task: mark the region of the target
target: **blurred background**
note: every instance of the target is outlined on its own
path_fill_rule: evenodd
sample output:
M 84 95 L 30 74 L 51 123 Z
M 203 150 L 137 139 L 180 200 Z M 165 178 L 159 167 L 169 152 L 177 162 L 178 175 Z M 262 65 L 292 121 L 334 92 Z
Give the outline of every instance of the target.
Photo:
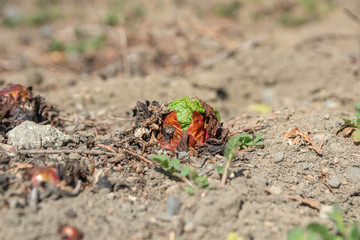
M 339 8 L 344 6 L 356 14 L 360 14 L 360 4 L 357 0 L 347 1 L 325 0 L 212 0 L 208 1 L 164 0 L 141 1 L 137 0 L 108 0 L 104 1 L 90 0 L 67 1 L 55 0 L 33 0 L 21 1 L 0 0 L 0 86 L 16 83 L 34 86 L 35 92 L 40 92 L 63 110 L 79 112 L 87 110 L 99 115 L 111 112 L 117 116 L 126 116 L 137 100 L 152 100 L 167 101 L 183 95 L 197 96 L 219 106 L 226 118 L 233 117 L 254 107 L 256 112 L 269 112 L 270 108 L 286 106 L 307 108 L 321 99 L 320 110 L 325 103 L 331 106 L 347 105 L 348 99 L 333 95 L 339 84 L 331 69 L 341 65 L 354 81 L 359 55 L 359 25 Z M 351 95 L 348 86 L 344 86 L 344 91 Z M 308 92 L 312 92 L 313 98 L 309 99 Z

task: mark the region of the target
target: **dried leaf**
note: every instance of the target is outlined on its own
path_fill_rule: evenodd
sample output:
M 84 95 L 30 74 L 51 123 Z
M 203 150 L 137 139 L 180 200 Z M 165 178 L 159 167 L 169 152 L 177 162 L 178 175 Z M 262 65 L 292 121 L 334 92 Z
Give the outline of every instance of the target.
M 220 127 L 220 122 L 219 122 L 216 114 L 214 108 L 205 102 L 199 99 L 198 99 L 199 101 L 205 109 L 205 116 L 206 130 L 205 143 L 209 138 L 213 138 L 215 137 L 219 127 Z
M 58 123 L 57 115 L 59 114 L 55 111 L 51 105 L 46 104 L 40 96 L 32 97 L 31 87 L 27 88 L 21 85 L 17 84 L 5 88 L 0 91 L 0 106 L 1 126 L 3 128 L 7 131 L 27 120 L 33 121 L 37 123 L 47 121 L 54 124 Z
M 177 116 L 176 111 L 173 111 L 167 115 L 163 121 L 163 123 L 161 131 L 159 136 L 159 140 L 160 146 L 164 149 L 168 149 L 172 151 L 173 153 L 175 149 L 176 149 L 180 142 L 182 137 L 182 132 L 184 132 L 185 131 L 181 129 L 181 125 L 177 120 Z
M 358 128 L 357 130 L 353 132 L 353 138 L 355 143 L 359 143 L 360 141 L 360 131 Z
M 6 87 L 0 91 L 0 95 L 3 96 L 7 97 L 12 98 L 17 101 L 17 100 L 22 99 L 20 100 L 24 101 L 27 99 L 32 97 L 31 88 L 26 88 L 23 86 L 19 84 L 14 84 L 16 85 L 13 85 Z
M 342 130 L 343 137 L 350 137 L 355 130 L 355 128 L 353 127 L 347 127 Z
M 189 126 L 187 131 L 189 134 L 189 147 L 194 147 L 199 143 L 204 143 L 206 134 L 206 131 L 204 125 L 205 125 L 204 118 L 201 114 L 196 111 L 194 111 L 192 116 L 193 120 Z

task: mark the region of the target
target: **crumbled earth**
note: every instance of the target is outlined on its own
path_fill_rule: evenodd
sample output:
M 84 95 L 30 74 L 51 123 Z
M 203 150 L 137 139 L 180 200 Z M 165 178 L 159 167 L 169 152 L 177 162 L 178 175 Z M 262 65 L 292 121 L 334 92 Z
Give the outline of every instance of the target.
M 174 14 L 174 2 L 164 1 L 164 5 L 149 7 L 146 29 L 152 29 L 152 42 L 164 38 L 163 46 L 158 42 L 157 48 L 149 47 L 150 38 L 138 39 L 127 47 L 130 55 L 137 59 L 144 53 L 148 62 L 135 64 L 131 73 L 119 69 L 119 73 L 103 75 L 104 67 L 116 61 L 110 56 L 97 59 L 94 69 L 86 65 L 86 56 L 77 56 L 74 66 L 71 61 L 52 64 L 41 43 L 48 38 L 39 35 L 40 27 L 0 28 L 4 38 L 0 38 L 1 88 L 13 84 L 32 85 L 34 95 L 40 94 L 50 104 L 54 104 L 64 125 L 57 128 L 74 140 L 59 149 L 63 153 L 45 154 L 16 154 L 16 150 L 6 148 L 8 137 L 5 133 L 0 139 L 0 230 L 2 239 L 60 239 L 59 228 L 64 224 L 76 226 L 87 239 L 225 239 L 231 231 L 246 239 L 285 239 L 290 229 L 316 221 L 330 226 L 330 220 L 324 217 L 323 210 L 337 202 L 346 211 L 345 218 L 348 222 L 360 221 L 360 173 L 359 146 L 337 132 L 342 123 L 341 116 L 355 116 L 354 104 L 360 101 L 359 53 L 358 44 L 360 27 L 340 10 L 336 9 L 321 19 L 293 28 L 281 26 L 275 20 L 254 22 L 242 15 L 236 20 L 210 18 L 193 12 L 197 7 L 186 1 Z M 165 103 L 182 96 L 198 97 L 216 108 L 221 114 L 223 126 L 230 128 L 232 135 L 247 128 L 263 134 L 264 146 L 249 152 L 239 152 L 230 169 L 232 173 L 226 185 L 220 185 L 220 177 L 215 168 L 225 164 L 223 154 L 198 156 L 181 152 L 174 154 L 155 145 L 145 145 L 129 132 L 132 126 L 132 110 L 137 101 L 154 100 Z M 78 178 L 83 181 L 80 194 L 54 194 L 41 200 L 36 211 L 30 207 L 31 175 L 34 166 L 62 166 L 64 180 L 62 191 L 72 191 Z M 144 161 L 150 154 L 166 154 L 171 157 L 178 157 L 183 165 L 191 165 L 210 179 L 210 186 L 204 189 L 196 189 L 192 196 L 185 189 L 186 184 L 169 177 L 154 164 Z M 295 128 L 302 132 L 309 131 L 313 141 L 318 145 L 323 139 L 322 156 L 302 144 L 288 145 L 283 133 Z M 94 6 L 86 6 L 84 13 L 91 24 L 95 13 L 106 11 L 99 1 L 94 1 Z M 201 31 L 198 41 L 181 37 L 181 31 L 196 31 L 190 27 L 198 23 Z M 223 37 L 205 31 L 201 25 L 223 23 Z M 68 24 L 58 20 L 50 24 L 55 35 L 67 35 L 63 28 Z M 303 203 L 289 199 L 288 195 L 301 197 L 320 205 L 320 210 Z M 360 13 L 360 4 L 354 0 L 336 2 Z M 270 106 L 272 110 L 264 114 L 254 111 L 254 103 Z M 177 36 L 171 27 L 175 17 L 179 23 Z M 69 7 L 63 6 L 73 15 L 77 7 Z M 91 155 L 86 151 L 101 151 L 105 154 Z M 103 51 L 109 54 L 115 49 L 108 46 Z M 243 4 L 242 13 L 251 8 Z M 129 39 L 137 35 L 129 32 Z M 192 56 L 197 56 L 197 61 L 192 61 Z

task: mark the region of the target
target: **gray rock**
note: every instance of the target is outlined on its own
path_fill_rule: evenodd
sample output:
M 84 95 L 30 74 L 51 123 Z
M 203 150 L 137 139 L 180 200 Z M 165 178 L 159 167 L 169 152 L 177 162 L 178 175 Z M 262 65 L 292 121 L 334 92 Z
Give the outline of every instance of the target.
M 308 163 L 304 162 L 302 165 L 302 166 L 304 170 L 308 170 L 309 168 L 309 167 Z
M 338 128 L 342 126 L 344 122 L 342 121 L 336 121 L 335 123 L 335 127 Z
M 346 172 L 346 173 L 349 177 L 351 180 L 357 181 L 355 180 L 360 180 L 360 169 L 356 167 L 354 167 L 352 168 L 347 171 Z
M 188 153 L 186 152 L 180 151 L 182 152 L 178 152 L 178 159 L 180 160 L 188 156 Z
M 341 180 L 339 178 L 335 177 L 330 177 L 328 181 L 328 183 L 331 187 L 336 188 L 340 187 L 341 183 Z
M 274 162 L 277 163 L 278 163 L 284 160 L 285 156 L 284 152 L 279 152 L 275 154 L 274 158 Z
M 167 216 L 170 217 L 176 215 L 179 211 L 181 207 L 181 202 L 178 196 L 176 195 L 172 195 L 169 197 L 167 211 Z
M 312 139 L 314 141 L 317 143 L 320 143 L 324 137 L 323 145 L 324 144 L 328 141 L 330 137 L 329 135 L 321 134 L 317 134 L 313 136 Z
M 257 155 L 260 156 L 265 156 L 267 154 L 264 152 L 259 151 L 258 153 L 257 151 Z
M 112 189 L 112 185 L 110 181 L 109 180 L 107 175 L 100 177 L 96 184 L 96 187 L 98 190 L 103 189 L 108 189 L 111 193 Z
M 34 122 L 30 121 L 26 121 L 21 124 L 13 129 L 8 133 L 8 144 L 21 148 L 30 149 L 39 148 L 44 145 L 49 146 L 56 148 L 62 146 L 71 141 L 71 137 L 61 132 L 57 129 L 49 125 L 40 125 Z
M 10 208 L 12 209 L 19 208 L 23 208 L 25 205 L 24 199 L 23 201 L 22 199 L 15 197 L 13 197 L 9 199 L 8 202 Z
M 141 212 L 146 211 L 147 211 L 147 206 L 145 205 L 140 205 L 137 210 Z
M 81 159 L 81 155 L 77 153 L 70 153 L 69 155 L 69 159 L 72 160 L 80 160 Z
M 65 210 L 64 213 L 67 217 L 72 218 L 76 218 L 77 217 L 77 213 L 71 208 L 69 208 Z

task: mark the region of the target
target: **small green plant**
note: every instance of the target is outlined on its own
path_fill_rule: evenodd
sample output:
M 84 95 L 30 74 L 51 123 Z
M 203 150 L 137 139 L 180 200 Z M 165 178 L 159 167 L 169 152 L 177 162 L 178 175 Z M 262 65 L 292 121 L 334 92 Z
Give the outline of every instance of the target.
M 243 238 L 238 236 L 239 235 L 235 232 L 230 232 L 227 237 L 226 240 L 243 240 Z
M 341 117 L 344 122 L 344 124 L 343 124 L 338 132 L 341 131 L 342 131 L 343 135 L 347 137 L 352 135 L 355 143 L 359 143 L 360 141 L 360 112 L 357 112 L 355 116 L 355 118 Z
M 229 3 L 222 3 L 215 6 L 214 10 L 214 14 L 219 17 L 236 18 L 238 13 L 238 11 L 241 6 L 240 2 L 235 0 Z
M 15 14 L 8 16 L 6 16 L 3 20 L 3 25 L 7 27 L 28 26 L 35 26 L 45 24 L 53 20 L 59 16 L 59 13 L 45 9 L 41 9 L 43 10 L 36 11 L 30 14 L 23 15 L 19 14 Z
M 110 26 L 114 26 L 120 23 L 119 22 L 118 14 L 114 12 L 108 12 L 105 16 L 102 21 L 103 23 L 104 24 Z
M 303 228 L 296 227 L 291 230 L 287 236 L 287 240 L 360 240 L 360 233 L 357 221 L 351 226 L 345 223 L 343 219 L 343 212 L 340 210 L 338 205 L 336 204 L 334 208 L 333 212 L 329 213 L 330 218 L 334 224 L 334 228 L 330 229 L 323 225 L 318 223 L 312 223 L 307 226 Z
M 103 35 L 100 35 L 96 36 L 90 37 L 77 41 L 79 42 L 73 43 L 63 43 L 56 40 L 54 40 L 50 43 L 49 50 L 52 51 L 64 51 L 70 53 L 78 53 L 91 52 L 95 51 L 101 47 L 106 41 L 106 37 Z
M 251 135 L 247 134 L 246 132 L 242 132 L 240 136 L 234 136 L 238 138 L 238 142 L 240 142 L 240 147 L 241 149 L 245 149 L 249 147 L 255 146 L 259 146 L 264 144 L 262 140 L 261 142 L 261 138 L 262 134 L 261 133 L 257 134 L 255 138 Z
M 217 167 L 217 171 L 221 174 L 222 174 L 221 185 L 225 185 L 227 178 L 228 170 L 232 161 L 236 158 L 236 153 L 240 147 L 240 149 L 246 149 L 249 147 L 253 147 L 263 145 L 264 143 L 261 139 L 262 134 L 261 133 L 257 134 L 255 138 L 251 135 L 250 135 L 245 132 L 243 132 L 239 135 L 237 135 L 231 138 L 226 145 L 224 154 L 227 159 L 227 160 L 224 167 Z
M 151 155 L 150 158 L 151 159 L 159 163 L 162 168 L 167 171 L 173 176 L 183 181 L 189 185 L 185 188 L 190 194 L 194 194 L 195 190 L 194 188 L 196 187 L 201 189 L 206 188 L 209 184 L 208 178 L 205 176 L 199 176 L 198 173 L 195 168 L 194 168 L 187 166 L 180 168 L 180 164 L 179 160 L 175 158 L 173 159 L 168 158 L 166 155 Z
M 296 26 L 304 24 L 313 20 L 319 19 L 328 13 L 332 11 L 335 7 L 335 0 L 316 0 L 318 1 L 310 0 L 297 0 L 293 11 L 287 10 L 282 13 L 279 18 L 280 23 L 286 26 Z

